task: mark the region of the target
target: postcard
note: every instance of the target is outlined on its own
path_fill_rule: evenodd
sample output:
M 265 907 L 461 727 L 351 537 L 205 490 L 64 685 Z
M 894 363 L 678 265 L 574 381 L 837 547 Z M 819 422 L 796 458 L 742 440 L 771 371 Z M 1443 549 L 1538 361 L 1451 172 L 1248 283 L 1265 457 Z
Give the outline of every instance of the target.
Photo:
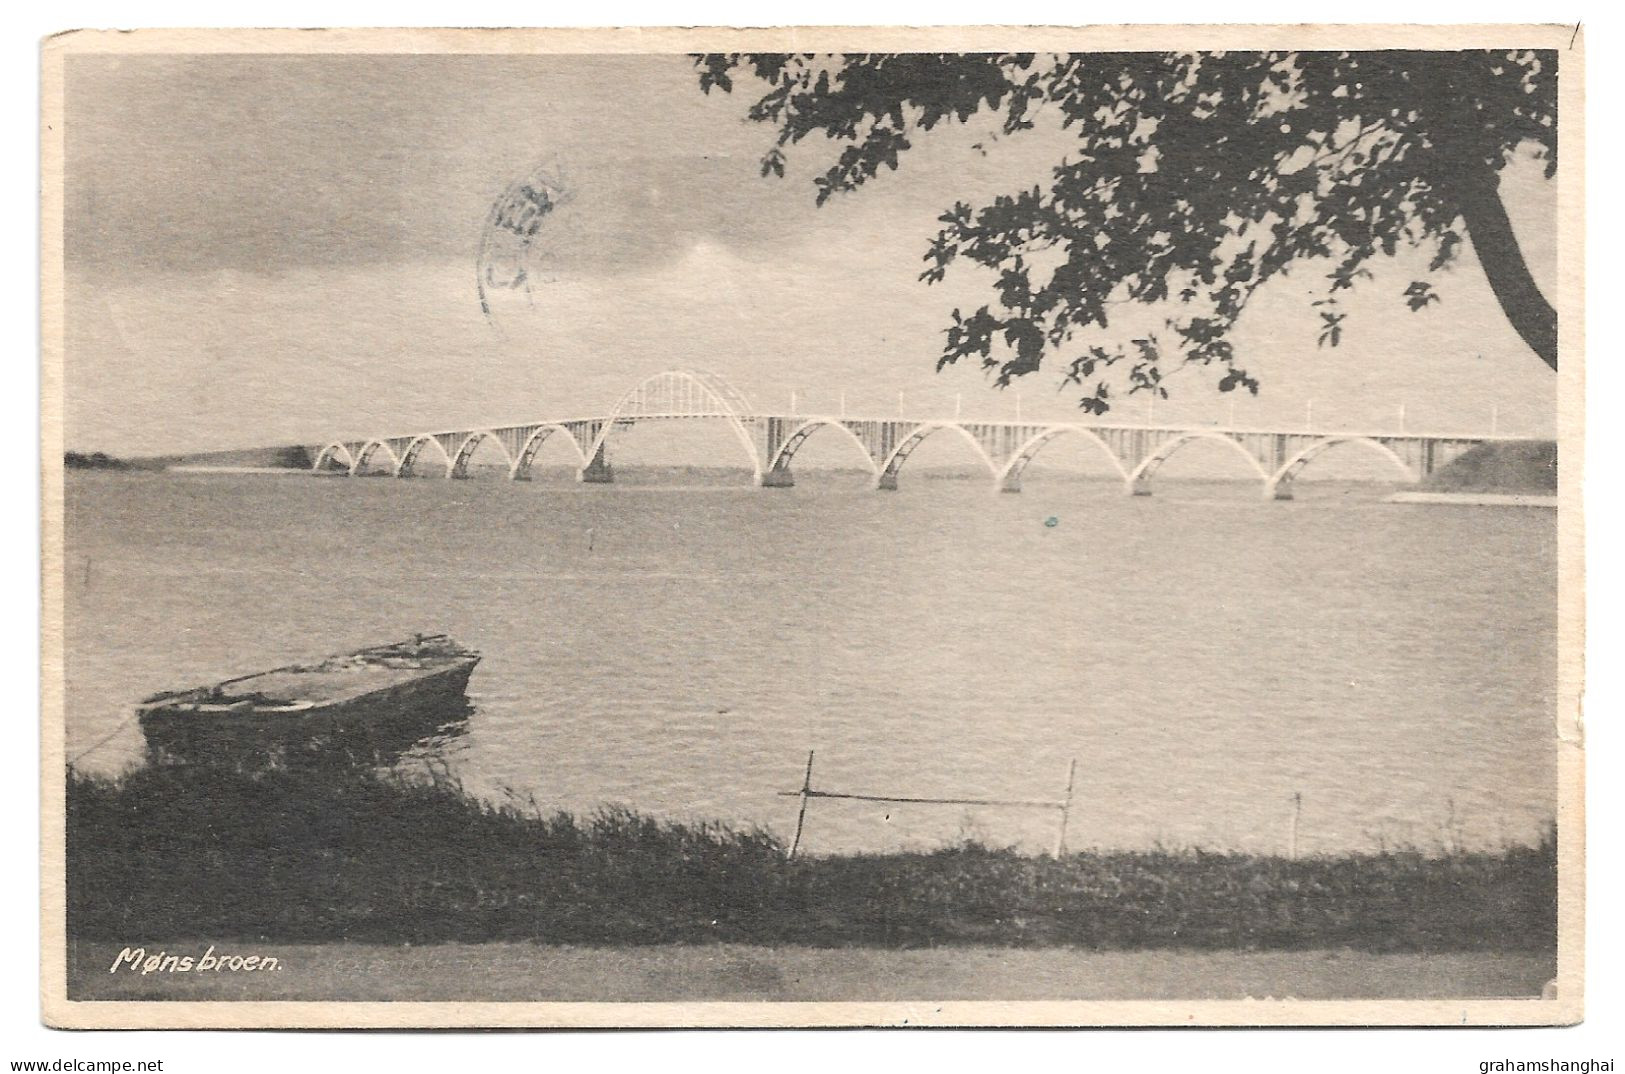
M 44 1014 L 57 1027 L 1548 1025 L 1582 1017 L 1583 35 L 1572 26 L 1220 26 L 67 32 L 43 42 Z

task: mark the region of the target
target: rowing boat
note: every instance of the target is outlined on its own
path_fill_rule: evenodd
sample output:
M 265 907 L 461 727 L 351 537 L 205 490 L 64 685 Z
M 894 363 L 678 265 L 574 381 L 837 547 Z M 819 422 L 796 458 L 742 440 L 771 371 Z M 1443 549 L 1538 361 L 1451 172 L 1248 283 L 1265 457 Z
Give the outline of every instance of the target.
M 183 757 L 233 753 L 242 748 L 316 747 L 372 738 L 377 731 L 396 737 L 402 728 L 425 727 L 436 715 L 466 713 L 465 691 L 469 677 L 481 657 L 444 635 L 417 635 L 412 639 L 230 679 L 213 685 L 156 694 L 138 703 L 137 716 L 149 746 L 160 753 Z

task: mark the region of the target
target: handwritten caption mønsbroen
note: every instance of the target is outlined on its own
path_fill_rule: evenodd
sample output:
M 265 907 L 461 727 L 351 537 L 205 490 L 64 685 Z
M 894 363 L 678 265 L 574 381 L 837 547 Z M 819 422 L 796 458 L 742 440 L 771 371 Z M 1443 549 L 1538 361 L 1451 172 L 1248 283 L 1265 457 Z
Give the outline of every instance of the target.
M 109 973 L 116 973 L 121 969 L 143 975 L 154 973 L 224 972 L 231 973 L 275 971 L 280 970 L 283 964 L 278 957 L 262 955 L 216 954 L 215 946 L 211 944 L 201 956 L 171 954 L 162 950 L 149 953 L 145 947 L 124 947 L 109 968 Z

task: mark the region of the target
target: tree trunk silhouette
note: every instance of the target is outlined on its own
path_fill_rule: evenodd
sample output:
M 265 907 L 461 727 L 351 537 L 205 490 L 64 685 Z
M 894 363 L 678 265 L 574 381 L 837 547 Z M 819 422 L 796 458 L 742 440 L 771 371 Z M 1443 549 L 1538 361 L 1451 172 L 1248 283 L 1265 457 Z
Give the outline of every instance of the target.
M 1532 277 L 1499 195 L 1497 173 L 1481 163 L 1475 162 L 1454 170 L 1448 182 L 1489 285 L 1512 326 L 1532 349 L 1554 371 L 1558 366 L 1558 330 L 1556 313 Z

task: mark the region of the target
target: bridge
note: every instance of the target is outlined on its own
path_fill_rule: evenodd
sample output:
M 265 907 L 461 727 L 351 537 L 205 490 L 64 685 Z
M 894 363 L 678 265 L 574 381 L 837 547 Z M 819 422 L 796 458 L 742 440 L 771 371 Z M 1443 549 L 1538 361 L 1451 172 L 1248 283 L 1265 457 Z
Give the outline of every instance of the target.
M 1181 448 L 1207 440 L 1238 453 L 1257 472 L 1265 498 L 1291 500 L 1294 478 L 1321 454 L 1342 444 L 1357 444 L 1387 459 L 1405 480 L 1420 481 L 1479 443 L 1522 440 L 1500 436 L 1427 435 L 1403 432 L 1332 432 L 1097 422 L 975 421 L 758 413 L 743 395 L 716 374 L 698 370 L 673 370 L 655 374 L 628 390 L 608 413 L 599 416 L 307 444 L 315 472 L 355 476 L 374 472 L 407 478 L 440 467 L 446 478 L 466 478 L 476 449 L 489 439 L 501 449 L 511 480 L 529 480 L 532 463 L 543 444 L 557 434 L 574 449 L 581 482 L 610 483 L 614 478 L 607 447 L 613 434 L 646 422 L 701 421 L 721 423 L 732 431 L 759 487 L 791 488 L 795 455 L 811 436 L 825 432 L 851 442 L 872 472 L 874 488 L 895 491 L 903 464 L 927 438 L 939 434 L 966 440 L 986 466 L 996 490 L 1020 492 L 1023 471 L 1049 444 L 1071 436 L 1103 451 L 1131 495 L 1150 495 L 1157 469 Z

